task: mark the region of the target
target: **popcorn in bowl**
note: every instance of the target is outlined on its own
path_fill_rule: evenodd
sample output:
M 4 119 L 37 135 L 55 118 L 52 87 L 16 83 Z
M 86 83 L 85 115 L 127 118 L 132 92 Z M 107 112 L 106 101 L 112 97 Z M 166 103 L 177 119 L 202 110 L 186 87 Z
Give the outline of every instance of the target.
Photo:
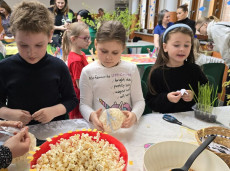
M 116 108 L 111 108 L 104 110 L 102 114 L 100 115 L 99 119 L 102 123 L 103 125 L 104 131 L 109 133 L 117 130 L 121 128 L 121 126 L 124 121 L 126 117 L 120 109 Z
M 127 152 L 123 144 L 113 137 L 109 135 L 100 132 L 92 131 L 76 131 L 63 134 L 52 138 L 50 142 L 48 141 L 41 145 L 39 150 L 35 153 L 31 162 L 31 168 L 36 168 L 37 171 L 43 171 L 47 170 L 51 171 L 54 170 L 63 170 L 67 171 L 74 170 L 99 170 L 104 171 L 117 170 L 125 170 L 127 166 L 128 157 Z

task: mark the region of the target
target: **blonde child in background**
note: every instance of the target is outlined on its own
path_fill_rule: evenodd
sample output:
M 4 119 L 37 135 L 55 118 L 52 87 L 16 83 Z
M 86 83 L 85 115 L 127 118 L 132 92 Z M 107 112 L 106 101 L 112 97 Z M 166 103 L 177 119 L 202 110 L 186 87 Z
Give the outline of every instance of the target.
M 224 63 L 224 60 L 223 59 L 215 58 L 217 57 L 208 56 L 204 54 L 202 54 L 200 49 L 201 49 L 199 40 L 198 39 L 194 39 L 194 51 L 195 63 L 200 66 L 207 63 Z
M 208 17 L 202 17 L 197 20 L 196 25 L 196 29 L 200 34 L 208 36 L 208 39 L 212 40 L 214 43 L 214 50 L 220 52 L 221 55 L 227 66 L 230 66 L 230 42 L 229 44 L 230 36 L 230 22 L 223 22 L 219 21 L 219 19 L 214 16 L 210 16 Z
M 62 60 L 47 54 L 47 48 L 48 42 L 50 42 L 52 37 L 54 26 L 54 17 L 47 8 L 47 7 L 37 1 L 22 1 L 14 10 L 11 16 L 11 31 L 15 38 L 19 53 L 15 55 L 0 61 L 0 118 L 8 120 L 21 121 L 24 125 L 31 124 L 45 123 L 57 120 L 64 120 L 67 113 L 72 110 L 78 103 L 73 87 L 71 78 L 69 73 L 68 68 Z
M 91 40 L 88 26 L 84 23 L 76 22 L 78 23 L 72 23 L 67 31 L 66 30 L 63 36 L 63 55 L 64 59 L 62 60 L 66 61 L 67 59 L 67 63 L 73 83 L 74 89 L 78 99 L 80 99 L 79 81 L 82 70 L 88 64 L 85 53 L 80 50 L 83 49 L 87 49 L 91 42 Z M 69 114 L 69 118 L 72 119 L 78 118 L 82 118 L 82 116 L 79 110 L 79 105 L 77 105 Z M 64 58 L 68 55 L 68 59 Z
M 168 28 L 167 28 L 163 35 L 160 46 L 160 50 L 157 59 L 150 72 L 148 83 L 149 91 L 146 97 L 146 102 L 149 107 L 156 112 L 164 113 L 168 113 L 181 112 L 192 110 L 191 108 L 195 103 L 193 99 L 194 95 L 189 86 L 190 84 L 197 95 L 198 89 L 198 81 L 200 84 L 204 84 L 208 82 L 207 78 L 201 70 L 199 66 L 195 64 L 194 54 L 193 47 L 193 34 L 192 29 L 188 26 L 184 24 L 176 24 Z M 181 89 L 186 89 L 185 93 L 182 92 Z
M 121 55 L 125 47 L 126 37 L 126 31 L 124 27 L 120 22 L 116 21 L 107 21 L 102 24 L 98 30 L 96 37 L 95 45 L 97 51 L 98 61 L 95 61 L 86 66 L 82 71 L 80 79 L 80 109 L 81 113 L 86 120 L 92 122 L 95 127 L 99 130 L 103 130 L 102 124 L 98 119 L 102 111 L 109 108 L 118 108 L 123 111 L 126 117 L 122 125 L 123 128 L 129 128 L 138 121 L 142 114 L 144 110 L 145 104 L 142 92 L 141 85 L 140 76 L 136 65 L 121 60 Z

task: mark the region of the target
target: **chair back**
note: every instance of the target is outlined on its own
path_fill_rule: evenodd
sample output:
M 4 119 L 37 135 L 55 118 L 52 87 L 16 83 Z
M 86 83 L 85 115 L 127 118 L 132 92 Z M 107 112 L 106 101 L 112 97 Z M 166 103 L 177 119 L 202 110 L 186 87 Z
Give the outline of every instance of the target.
M 150 46 L 143 46 L 141 49 L 141 54 L 143 54 L 148 53 L 147 48 L 149 48 L 151 52 L 153 51 L 154 47 L 153 45 L 148 45 Z
M 147 85 L 142 79 L 141 82 L 142 89 L 143 95 L 145 100 L 146 94 L 147 96 L 148 89 Z M 152 113 L 152 110 L 146 105 L 145 104 L 145 108 L 143 114 L 143 115 L 147 114 Z
M 147 66 L 144 71 L 142 77 L 142 81 L 143 81 L 147 84 L 148 77 L 151 69 L 152 65 L 148 66 Z
M 4 59 L 4 57 L 2 53 L 0 51 L 0 60 Z
M 218 88 L 218 93 L 221 93 L 222 89 L 222 84 L 223 76 L 225 68 L 225 64 L 221 63 L 208 63 L 201 66 L 201 67 L 203 71 L 206 76 L 208 75 L 210 78 L 210 76 L 214 78 L 216 86 L 216 87 L 213 88 L 219 87 Z

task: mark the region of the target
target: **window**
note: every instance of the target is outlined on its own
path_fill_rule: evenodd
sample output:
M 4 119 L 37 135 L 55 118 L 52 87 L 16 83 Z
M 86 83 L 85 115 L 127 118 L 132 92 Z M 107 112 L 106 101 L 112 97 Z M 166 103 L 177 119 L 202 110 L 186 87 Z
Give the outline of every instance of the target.
M 224 0 L 222 10 L 221 17 L 221 21 L 230 22 L 230 1 L 228 0 Z
M 145 29 L 146 19 L 146 10 L 147 0 L 141 0 L 140 11 L 140 21 L 141 29 Z
M 157 9 L 158 11 L 158 1 L 160 0 L 141 0 L 140 5 L 140 21 L 141 29 L 144 29 L 153 30 L 153 29 L 156 24 L 157 11 L 156 13 Z
M 148 15 L 147 19 L 148 17 L 147 22 L 147 29 L 153 29 L 154 27 L 155 12 L 156 6 L 156 1 L 154 0 L 149 0 L 149 4 L 147 8 L 148 8 Z

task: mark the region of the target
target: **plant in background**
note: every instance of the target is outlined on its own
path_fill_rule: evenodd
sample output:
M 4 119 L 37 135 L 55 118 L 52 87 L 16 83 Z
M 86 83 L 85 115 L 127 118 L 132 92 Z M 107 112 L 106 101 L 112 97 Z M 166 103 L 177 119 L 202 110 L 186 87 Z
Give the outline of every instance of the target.
M 127 37 L 134 31 L 139 29 L 140 28 L 139 21 L 135 21 L 137 20 L 137 16 L 134 14 L 132 14 L 130 13 L 128 8 L 124 9 L 126 10 L 121 10 L 118 8 L 117 10 L 112 12 L 112 13 L 105 12 L 105 14 L 101 17 L 95 18 L 95 21 L 90 21 L 86 19 L 83 19 L 88 25 L 96 29 L 98 29 L 102 22 L 105 21 L 115 20 L 119 21 L 123 24 L 125 28 L 127 33 Z M 134 26 L 133 25 L 132 27 L 133 23 L 137 23 Z

